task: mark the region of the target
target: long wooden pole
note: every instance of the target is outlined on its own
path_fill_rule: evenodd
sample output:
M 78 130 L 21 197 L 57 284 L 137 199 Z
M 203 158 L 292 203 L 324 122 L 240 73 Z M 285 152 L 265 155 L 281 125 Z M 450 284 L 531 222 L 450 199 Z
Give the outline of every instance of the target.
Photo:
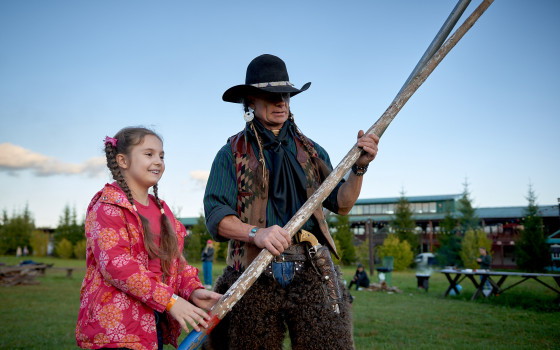
M 412 79 L 405 89 L 400 92 L 383 114 L 365 134 L 374 134 L 381 137 L 389 125 L 413 94 L 426 80 L 436 67 L 486 10 L 494 0 L 484 0 L 473 12 L 457 30 L 441 47 L 428 62 L 416 77 Z M 266 267 L 272 260 L 273 256 L 268 250 L 263 249 L 243 273 L 214 306 L 210 312 L 211 318 L 208 328 L 199 332 L 192 331 L 179 346 L 178 350 L 196 349 L 200 346 L 204 338 L 234 306 L 262 273 Z M 348 153 L 314 193 L 295 214 L 284 227 L 292 237 L 303 225 L 328 196 L 360 156 L 362 150 L 355 145 Z

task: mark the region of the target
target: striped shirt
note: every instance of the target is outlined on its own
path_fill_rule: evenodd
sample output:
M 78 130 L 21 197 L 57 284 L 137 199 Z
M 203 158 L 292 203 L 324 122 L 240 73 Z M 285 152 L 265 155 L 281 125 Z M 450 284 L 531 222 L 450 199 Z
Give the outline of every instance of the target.
M 236 211 L 237 197 L 237 188 L 234 156 L 233 156 L 229 142 L 221 148 L 217 154 L 212 165 L 204 197 L 204 207 L 207 229 L 216 241 L 225 241 L 228 240 L 218 236 L 218 224 L 225 217 L 231 215 L 239 217 Z M 344 181 L 344 178 L 335 188 L 323 203 L 323 207 L 333 212 L 338 213 L 338 208 L 337 195 L 340 187 Z M 275 225 L 284 227 L 286 223 L 274 213 L 273 207 L 269 195 L 266 211 L 266 218 L 268 227 Z M 329 157 L 326 151 L 316 143 L 312 142 L 318 155 L 327 165 L 332 171 L 332 165 Z M 267 169 L 270 170 L 271 158 L 270 151 L 265 149 L 263 152 Z M 302 228 L 312 232 L 315 225 L 313 217 L 304 224 Z M 297 151 L 295 142 L 291 137 L 287 146 L 290 152 L 296 155 Z M 258 155 L 258 149 L 256 145 L 252 145 L 256 155 Z

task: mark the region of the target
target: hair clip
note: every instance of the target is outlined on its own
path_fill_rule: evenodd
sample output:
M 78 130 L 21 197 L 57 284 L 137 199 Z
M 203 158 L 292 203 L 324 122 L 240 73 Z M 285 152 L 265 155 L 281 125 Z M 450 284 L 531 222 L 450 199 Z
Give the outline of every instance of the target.
M 117 139 L 107 136 L 106 137 L 104 141 L 104 144 L 107 145 L 109 143 L 114 147 L 116 148 L 117 144 Z

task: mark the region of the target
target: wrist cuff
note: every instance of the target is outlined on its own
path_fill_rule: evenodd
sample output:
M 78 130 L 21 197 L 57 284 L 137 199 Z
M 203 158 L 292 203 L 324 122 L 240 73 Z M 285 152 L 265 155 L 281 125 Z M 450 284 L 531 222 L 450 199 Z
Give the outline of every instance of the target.
M 362 167 L 363 166 L 359 166 L 355 163 L 352 167 L 352 172 L 357 176 L 363 176 L 367 171 L 369 164 Z

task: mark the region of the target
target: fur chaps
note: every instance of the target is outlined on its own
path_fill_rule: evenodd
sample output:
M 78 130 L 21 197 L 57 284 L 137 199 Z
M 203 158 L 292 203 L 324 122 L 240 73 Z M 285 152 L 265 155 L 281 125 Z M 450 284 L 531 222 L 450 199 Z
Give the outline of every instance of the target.
M 307 260 L 303 270 L 296 273 L 291 283 L 284 290 L 272 277 L 262 274 L 243 297 L 207 337 L 202 349 L 226 350 L 271 349 L 275 350 L 282 349 L 286 330 L 289 331 L 292 349 L 299 350 L 354 349 L 352 318 L 350 307 L 350 295 L 340 278 L 340 273 L 337 269 L 339 287 L 343 294 L 343 300 L 340 306 L 340 314 L 336 314 L 327 306 L 325 294 L 319 276 Z M 222 276 L 218 278 L 214 291 L 224 294 L 241 274 L 230 267 L 226 267 Z

